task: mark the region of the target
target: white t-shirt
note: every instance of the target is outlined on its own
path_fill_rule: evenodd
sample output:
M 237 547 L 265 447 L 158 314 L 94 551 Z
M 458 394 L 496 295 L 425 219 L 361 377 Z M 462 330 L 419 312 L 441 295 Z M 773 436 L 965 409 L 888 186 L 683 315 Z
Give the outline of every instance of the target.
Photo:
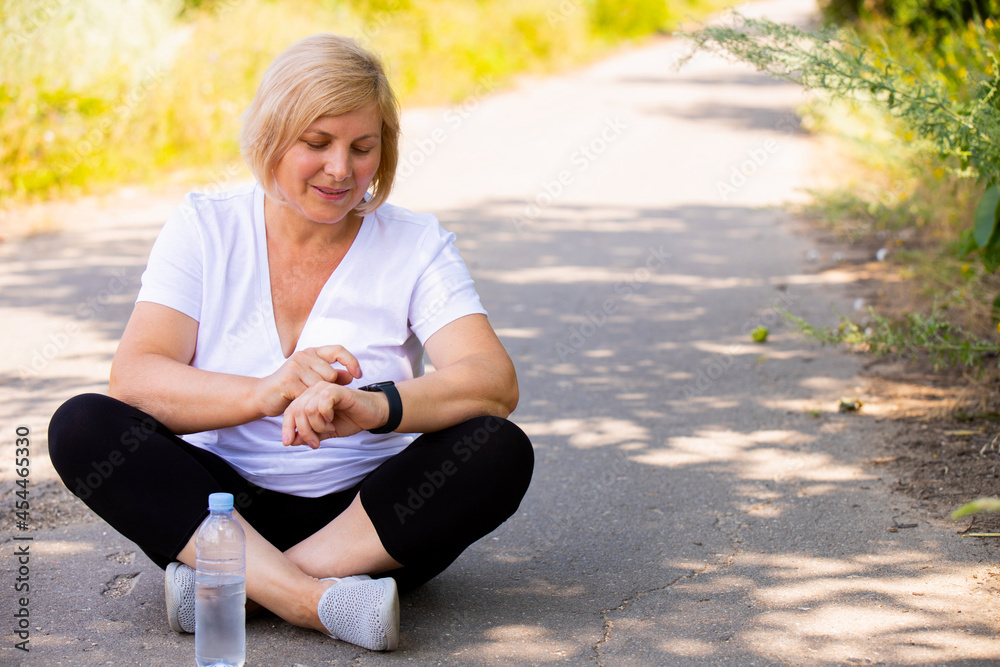
M 364 377 L 350 384 L 351 388 L 383 380 L 403 381 L 422 374 L 423 343 L 443 326 L 465 315 L 485 313 L 467 269 L 454 244 L 455 235 L 443 230 L 435 217 L 385 204 L 365 217 L 353 244 L 320 293 L 298 339 L 296 350 L 339 343 L 357 357 Z M 137 300 L 157 303 L 178 310 L 199 322 L 196 351 L 191 364 L 195 368 L 252 377 L 267 377 L 285 362 L 273 317 L 264 220 L 264 192 L 258 185 L 252 185 L 213 195 L 190 194 L 163 227 L 153 247 Z M 280 416 L 231 427 L 187 435 L 185 441 L 224 457 L 244 478 L 264 488 L 311 498 L 352 487 L 380 463 L 407 447 L 416 434 L 373 435 L 365 430 L 353 436 L 323 440 L 317 451 L 304 446 L 283 447 Z

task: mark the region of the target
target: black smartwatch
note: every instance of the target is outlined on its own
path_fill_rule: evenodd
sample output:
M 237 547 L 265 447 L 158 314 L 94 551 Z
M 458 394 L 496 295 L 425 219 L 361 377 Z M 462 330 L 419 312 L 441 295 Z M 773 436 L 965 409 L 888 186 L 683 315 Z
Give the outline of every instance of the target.
M 392 381 L 383 381 L 364 386 L 359 388 L 360 391 L 373 392 L 381 392 L 385 394 L 388 400 L 389 410 L 389 415 L 388 420 L 383 426 L 373 429 L 369 429 L 369 432 L 375 434 L 383 434 L 393 432 L 399 425 L 401 421 L 403 412 L 402 402 L 397 389 Z

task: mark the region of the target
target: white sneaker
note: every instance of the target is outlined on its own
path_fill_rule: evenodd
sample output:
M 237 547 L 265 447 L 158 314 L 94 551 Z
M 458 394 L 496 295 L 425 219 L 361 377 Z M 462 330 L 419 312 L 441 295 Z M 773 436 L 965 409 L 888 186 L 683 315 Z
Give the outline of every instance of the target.
M 177 562 L 173 562 L 166 567 L 165 578 L 165 596 L 168 621 L 172 630 L 179 633 L 195 633 L 195 600 L 196 594 L 194 569 L 184 564 Z
M 318 616 L 331 637 L 372 650 L 383 651 L 394 650 L 399 644 L 399 601 L 396 583 L 393 578 L 371 579 L 364 575 L 338 579 L 330 578 L 337 582 L 324 593 L 318 604 Z

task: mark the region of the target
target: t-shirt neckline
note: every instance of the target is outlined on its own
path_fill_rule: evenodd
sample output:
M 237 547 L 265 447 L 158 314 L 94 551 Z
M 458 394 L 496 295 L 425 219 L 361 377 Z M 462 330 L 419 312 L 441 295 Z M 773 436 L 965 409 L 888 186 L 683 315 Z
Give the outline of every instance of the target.
M 258 183 L 254 192 L 253 218 L 258 254 L 258 269 L 261 310 L 266 314 L 266 329 L 273 356 L 283 364 L 288 358 L 284 355 L 277 329 L 270 282 L 264 211 L 265 193 Z M 366 242 L 372 226 L 369 218 L 374 214 L 370 213 L 363 216 L 360 229 L 341 261 L 325 282 L 300 332 L 292 354 L 300 350 L 300 344 L 314 319 L 315 312 L 324 312 L 326 303 L 337 290 L 332 285 L 343 281 L 346 275 L 350 273 L 356 257 L 361 251 L 356 249 Z M 335 344 L 336 340 L 329 343 Z

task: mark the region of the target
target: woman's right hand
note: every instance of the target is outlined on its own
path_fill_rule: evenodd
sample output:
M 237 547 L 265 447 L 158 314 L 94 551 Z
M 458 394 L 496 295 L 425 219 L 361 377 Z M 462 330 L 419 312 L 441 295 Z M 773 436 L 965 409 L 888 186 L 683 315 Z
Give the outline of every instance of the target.
M 292 401 L 310 387 L 320 382 L 326 382 L 345 385 L 362 376 L 359 363 L 353 354 L 340 345 L 328 345 L 314 348 L 307 348 L 294 353 L 278 370 L 257 382 L 254 393 L 255 406 L 266 416 L 280 416 Z M 345 368 L 333 368 L 332 363 L 340 363 Z

